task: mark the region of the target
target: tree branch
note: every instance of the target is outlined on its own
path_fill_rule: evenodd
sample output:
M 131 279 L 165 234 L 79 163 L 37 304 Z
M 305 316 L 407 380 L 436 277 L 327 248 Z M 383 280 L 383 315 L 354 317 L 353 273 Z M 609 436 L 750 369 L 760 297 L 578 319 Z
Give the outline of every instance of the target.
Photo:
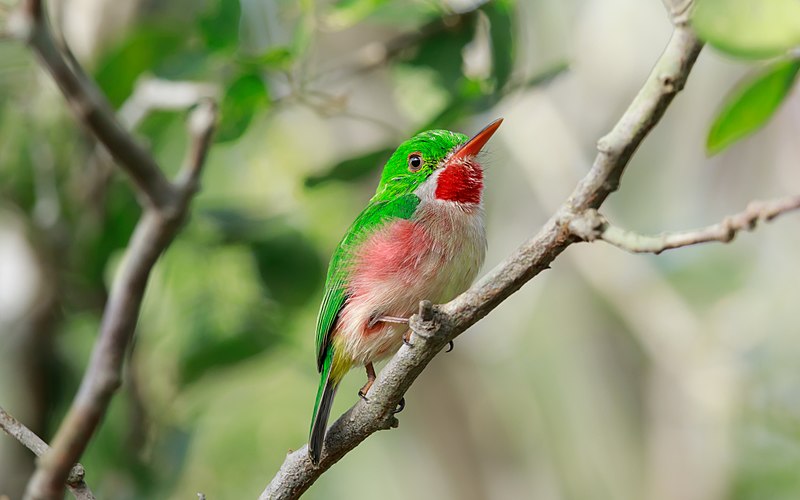
M 694 4 L 694 0 L 662 0 L 662 1 L 675 25 L 684 25 L 688 24 L 692 8 Z
M 209 99 L 217 100 L 220 96 L 221 90 L 218 85 L 212 83 L 189 81 L 172 81 L 149 76 L 138 79 L 132 93 L 121 106 L 118 112 L 119 121 L 128 129 L 133 129 L 149 114 L 155 110 L 166 110 L 177 111 L 186 109 L 204 100 Z
M 131 179 L 136 188 L 144 210 L 131 238 L 125 258 L 117 273 L 104 311 L 99 334 L 79 390 L 52 443 L 52 447 L 41 456 L 38 466 L 28 485 L 25 497 L 30 500 L 59 499 L 63 494 L 63 489 L 72 468 L 84 451 L 105 413 L 113 395 L 121 383 L 121 373 L 126 351 L 134 333 L 144 292 L 151 269 L 177 233 L 185 218 L 191 200 L 198 187 L 199 177 L 210 143 L 216 119 L 216 106 L 209 100 L 202 101 L 191 115 L 189 121 L 190 145 L 185 163 L 175 183 L 168 181 L 150 153 L 139 145 L 128 131 L 123 128 L 94 82 L 87 77 L 77 62 L 55 43 L 41 0 L 23 0 L 9 21 L 9 31 L 18 39 L 28 44 L 57 83 L 77 119 L 92 132 Z
M 322 474 L 347 453 L 374 432 L 396 426 L 397 422 L 392 412 L 402 396 L 425 367 L 445 345 L 487 314 L 524 284 L 545 269 L 565 249 L 577 240 L 569 229 L 570 222 L 588 209 L 596 209 L 616 188 L 628 162 L 649 131 L 655 126 L 678 91 L 682 89 L 702 46 L 685 24 L 676 21 L 671 39 L 640 91 L 614 128 L 598 142 L 598 153 L 590 170 L 566 201 L 537 234 L 467 291 L 449 303 L 429 309 L 422 306 L 420 313 L 412 317 L 410 325 L 414 332 L 413 347 L 403 346 L 382 371 L 368 394 L 369 402 L 360 400 L 332 425 L 327 434 L 320 464 L 315 468 L 308 459 L 306 446 L 288 455 L 283 465 L 261 495 L 261 499 L 297 498 Z
M 584 241 L 602 240 L 621 249 L 634 253 L 653 253 L 658 254 L 666 250 L 715 241 L 725 243 L 732 241 L 738 232 L 743 230 L 752 231 L 760 220 L 767 222 L 784 213 L 800 209 L 800 196 L 789 196 L 780 199 L 765 201 L 753 201 L 740 213 L 724 218 L 721 222 L 701 228 L 679 232 L 665 233 L 655 236 L 646 236 L 611 225 L 602 214 L 593 209 L 588 210 L 571 221 L 569 226 L 572 234 Z
M 141 199 L 145 200 L 146 205 L 154 207 L 166 207 L 174 198 L 171 185 L 148 150 L 139 145 L 133 137 L 119 122 L 103 94 L 75 61 L 70 59 L 54 40 L 41 0 L 23 0 L 17 10 L 9 17 L 8 30 L 15 38 L 26 43 L 37 55 L 42 66 L 50 73 L 76 117 L 107 149 L 118 164 L 131 178 Z
M 34 500 L 55 498 L 59 496 L 69 469 L 82 454 L 105 413 L 112 396 L 121 383 L 121 370 L 125 352 L 133 336 L 146 284 L 152 267 L 178 231 L 188 210 L 188 205 L 197 188 L 198 179 L 209 145 L 216 118 L 216 107 L 209 101 L 196 108 L 189 121 L 192 139 L 186 162 L 177 182 L 171 189 L 175 194 L 170 209 L 146 208 L 134 231 L 124 261 L 117 274 L 104 312 L 98 339 L 94 347 L 88 367 L 76 396 L 54 439 L 51 451 L 43 456 L 37 469 L 29 484 L 26 497 Z
M 42 439 L 20 422 L 0 407 L 0 428 L 31 451 L 38 457 L 47 452 L 50 448 Z M 68 487 L 77 500 L 94 500 L 95 498 L 93 494 L 84 480 L 85 470 L 81 464 L 77 463 L 70 470 L 66 483 Z

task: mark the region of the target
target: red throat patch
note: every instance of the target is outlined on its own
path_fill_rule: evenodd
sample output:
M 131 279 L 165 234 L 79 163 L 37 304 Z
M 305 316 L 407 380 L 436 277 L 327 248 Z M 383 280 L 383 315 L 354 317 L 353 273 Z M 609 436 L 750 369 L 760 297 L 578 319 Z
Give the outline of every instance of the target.
M 481 166 L 475 162 L 470 161 L 454 163 L 447 165 L 439 175 L 435 195 L 437 199 L 464 203 L 479 204 L 481 200 L 481 196 L 483 185 L 483 172 Z

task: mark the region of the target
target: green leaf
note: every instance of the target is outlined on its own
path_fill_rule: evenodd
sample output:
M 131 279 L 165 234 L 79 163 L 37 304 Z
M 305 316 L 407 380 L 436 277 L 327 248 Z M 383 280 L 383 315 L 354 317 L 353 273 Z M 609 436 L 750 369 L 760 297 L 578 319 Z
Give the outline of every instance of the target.
M 745 58 L 765 58 L 782 55 L 792 48 L 800 46 L 800 1 L 796 0 L 698 0 L 692 14 L 692 25 L 700 38 L 722 51 L 734 56 Z
M 269 97 L 264 83 L 260 76 L 252 73 L 240 75 L 228 88 L 223 98 L 220 108 L 221 121 L 216 136 L 216 142 L 222 142 L 231 141 L 239 138 L 245 131 L 249 125 L 256 111 L 266 107 L 269 103 Z
M 475 12 L 458 17 L 453 25 L 445 24 L 431 35 L 423 39 L 416 49 L 416 54 L 406 62 L 411 65 L 427 67 L 436 70 L 439 82 L 445 89 L 453 89 L 458 87 L 460 81 L 464 80 L 463 67 L 463 55 L 464 47 L 474 38 L 477 15 Z
M 111 50 L 103 56 L 95 72 L 95 79 L 113 106 L 118 108 L 132 92 L 136 80 L 144 71 L 152 71 L 156 66 L 183 46 L 186 38 L 177 33 L 149 29 L 145 29 L 125 39 L 122 44 Z
M 384 162 L 388 159 L 393 151 L 392 149 L 383 148 L 363 154 L 340 162 L 324 173 L 308 177 L 305 182 L 306 187 L 313 187 L 324 182 L 332 180 L 352 180 L 360 178 L 366 174 L 382 166 Z
M 765 124 L 788 94 L 800 69 L 800 60 L 786 60 L 770 65 L 759 73 L 745 81 L 727 97 L 722 109 L 714 121 L 708 135 L 706 147 L 709 154 L 716 154 L 734 142 L 753 132 Z
M 272 297 L 286 307 L 300 307 L 314 297 L 318 286 L 324 279 L 324 269 L 319 255 L 309 240 L 301 233 L 295 230 L 285 230 L 276 234 L 272 234 L 251 244 L 251 250 L 256 262 L 262 283 Z
M 240 3 L 239 0 L 218 0 L 216 8 L 210 13 L 202 18 L 199 23 L 200 31 L 206 46 L 212 51 L 222 51 L 235 50 L 239 43 L 239 27 L 241 15 Z
M 187 385 L 193 383 L 212 370 L 230 366 L 254 356 L 274 346 L 280 338 L 275 333 L 267 331 L 262 327 L 245 330 L 231 337 L 209 339 L 199 335 L 197 341 L 191 343 L 179 361 L 179 376 L 181 385 Z
M 258 271 L 263 286 L 272 298 L 287 307 L 302 306 L 311 298 L 324 277 L 324 270 L 321 259 L 311 241 L 295 228 L 280 219 L 257 219 L 237 210 L 225 209 L 203 211 L 203 216 L 213 224 L 217 232 L 221 237 L 221 243 L 227 245 L 244 244 L 248 246 Z

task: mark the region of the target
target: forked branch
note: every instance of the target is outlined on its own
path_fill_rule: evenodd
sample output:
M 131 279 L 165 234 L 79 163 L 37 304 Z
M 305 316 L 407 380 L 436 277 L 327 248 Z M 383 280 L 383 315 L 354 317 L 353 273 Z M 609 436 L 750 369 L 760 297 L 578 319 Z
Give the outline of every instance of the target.
M 104 311 L 99 334 L 77 395 L 53 439 L 51 448 L 43 453 L 26 490 L 26 499 L 37 500 L 61 498 L 71 470 L 81 456 L 106 412 L 111 399 L 121 382 L 122 364 L 134 333 L 146 285 L 153 266 L 180 229 L 199 184 L 199 178 L 211 140 L 216 121 L 217 107 L 211 100 L 201 100 L 192 112 L 189 121 L 190 145 L 184 165 L 174 183 L 168 180 L 150 152 L 141 146 L 129 131 L 122 126 L 101 92 L 76 61 L 55 41 L 41 0 L 23 0 L 9 20 L 8 30 L 15 38 L 26 43 L 38 57 L 41 64 L 53 77 L 78 121 L 98 139 L 133 183 L 144 210 L 129 243 L 125 258 L 117 273 Z

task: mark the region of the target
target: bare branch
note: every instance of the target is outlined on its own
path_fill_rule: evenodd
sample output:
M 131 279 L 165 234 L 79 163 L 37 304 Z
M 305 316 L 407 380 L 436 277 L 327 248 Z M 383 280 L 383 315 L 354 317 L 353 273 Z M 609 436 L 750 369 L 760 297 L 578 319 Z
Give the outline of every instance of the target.
M 209 100 L 202 101 L 191 115 L 189 126 L 191 138 L 186 162 L 175 184 L 168 181 L 150 153 L 139 145 L 118 121 L 104 97 L 65 48 L 61 49 L 54 41 L 41 0 L 23 0 L 9 22 L 9 31 L 18 39 L 26 42 L 39 57 L 41 64 L 50 72 L 76 116 L 100 141 L 136 186 L 144 211 L 134 231 L 124 260 L 117 273 L 104 312 L 99 334 L 78 392 L 52 443 L 52 447 L 44 452 L 24 495 L 28 500 L 60 499 L 71 469 L 81 456 L 105 414 L 113 394 L 121 384 L 121 373 L 126 351 L 134 333 L 145 288 L 153 266 L 178 232 L 186 216 L 190 202 L 197 189 L 199 177 L 211 140 L 217 113 L 216 106 Z
M 116 276 L 103 316 L 99 336 L 77 395 L 54 439 L 51 452 L 43 456 L 40 465 L 29 484 L 27 498 L 34 499 L 58 497 L 68 468 L 80 457 L 102 418 L 114 393 L 121 384 L 121 370 L 125 353 L 134 333 L 142 300 L 150 271 L 160 255 L 172 240 L 182 224 L 192 196 L 196 190 L 197 181 L 209 144 L 216 118 L 216 106 L 206 102 L 193 113 L 190 128 L 193 135 L 187 162 L 175 191 L 177 199 L 170 204 L 174 207 L 167 210 L 151 208 L 145 210 L 135 229 L 124 260 Z
M 588 210 L 570 222 L 570 229 L 574 235 L 585 241 L 603 240 L 610 244 L 633 253 L 653 253 L 658 254 L 666 250 L 704 243 L 713 242 L 727 243 L 733 240 L 737 233 L 743 230 L 752 231 L 760 220 L 767 222 L 782 214 L 800 209 L 800 196 L 789 196 L 780 199 L 751 202 L 743 212 L 727 217 L 718 223 L 701 228 L 679 232 L 665 233 L 655 236 L 646 236 L 611 225 L 603 216 L 593 209 Z
M 120 122 L 129 130 L 135 128 L 152 110 L 169 110 L 176 111 L 186 109 L 204 100 L 210 99 L 217 100 L 221 92 L 219 86 L 211 83 L 188 81 L 173 81 L 152 77 L 144 77 L 137 80 L 132 94 L 123 104 L 118 113 Z
M 172 187 L 149 152 L 141 146 L 119 122 L 107 101 L 94 82 L 86 76 L 78 64 L 70 59 L 57 45 L 47 21 L 41 0 L 23 0 L 9 19 L 8 30 L 15 38 L 26 43 L 37 55 L 42 65 L 51 75 L 61 90 L 77 119 L 94 134 L 133 181 L 141 198 L 151 207 L 164 207 L 173 200 Z
M 217 114 L 217 105 L 213 100 L 205 98 L 201 101 L 191 114 L 188 121 L 188 131 L 190 138 L 190 145 L 183 165 L 176 181 L 177 185 L 186 201 L 199 189 L 199 178 L 211 141 L 216 124 Z
M 590 170 L 566 201 L 537 234 L 467 291 L 449 303 L 434 307 L 432 319 L 422 320 L 426 308 L 412 318 L 410 325 L 415 334 L 412 347 L 403 346 L 382 371 L 368 394 L 369 402 L 360 400 L 332 425 L 327 434 L 320 464 L 315 468 L 308 459 L 306 446 L 288 455 L 281 468 L 261 495 L 261 499 L 297 498 L 323 473 L 347 453 L 374 432 L 396 426 L 397 422 L 392 412 L 402 396 L 425 367 L 445 345 L 487 314 L 509 296 L 544 269 L 565 249 L 577 240 L 569 229 L 570 222 L 588 209 L 597 208 L 617 187 L 626 165 L 649 131 L 655 126 L 678 91 L 682 89 L 702 46 L 685 24 L 677 24 L 666 48 L 640 91 L 614 128 L 598 142 L 598 154 Z
M 0 428 L 31 451 L 38 457 L 47 452 L 50 448 L 42 439 L 20 422 L 0 407 Z M 77 463 L 71 468 L 66 484 L 77 500 L 94 500 L 95 498 L 93 494 L 84 480 L 85 470 L 81 464 Z
M 171 81 L 149 76 L 139 78 L 132 93 L 119 109 L 118 117 L 123 126 L 132 131 L 152 112 L 157 110 L 174 111 L 187 109 L 209 100 L 217 101 L 221 93 L 219 86 L 213 83 L 189 81 Z M 87 181 L 83 187 L 87 199 L 97 206 L 104 204 L 107 187 L 112 173 L 113 159 L 102 143 L 98 143 L 87 162 L 91 174 L 87 175 Z
M 675 25 L 685 25 L 688 23 L 692 8 L 694 4 L 694 0 L 662 0 L 672 20 Z

